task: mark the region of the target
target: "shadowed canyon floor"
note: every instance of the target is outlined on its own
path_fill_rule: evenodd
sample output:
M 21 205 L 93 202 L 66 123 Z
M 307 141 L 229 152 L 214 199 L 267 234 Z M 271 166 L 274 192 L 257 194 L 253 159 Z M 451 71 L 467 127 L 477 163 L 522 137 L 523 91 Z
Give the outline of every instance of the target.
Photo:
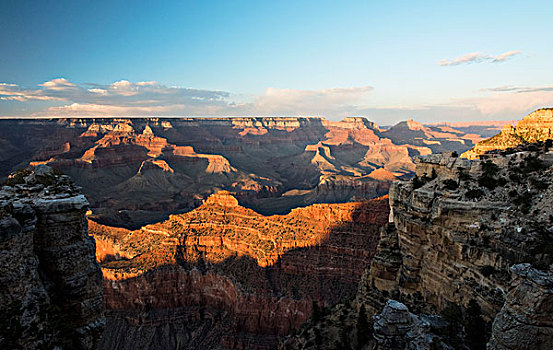
M 172 215 L 167 221 L 146 226 L 134 231 L 100 225 L 90 221 L 89 231 L 97 241 L 97 258 L 101 263 L 104 276 L 104 292 L 108 318 L 101 349 L 160 348 L 176 348 L 179 341 L 186 348 L 245 348 L 268 349 L 275 347 L 279 337 L 299 327 L 311 314 L 313 302 L 328 306 L 353 297 L 363 270 L 369 263 L 375 251 L 379 228 L 387 222 L 388 212 L 387 197 L 356 203 L 334 204 L 320 204 L 294 209 L 287 215 L 264 216 L 241 206 L 227 191 L 209 197 L 202 206 L 186 214 Z

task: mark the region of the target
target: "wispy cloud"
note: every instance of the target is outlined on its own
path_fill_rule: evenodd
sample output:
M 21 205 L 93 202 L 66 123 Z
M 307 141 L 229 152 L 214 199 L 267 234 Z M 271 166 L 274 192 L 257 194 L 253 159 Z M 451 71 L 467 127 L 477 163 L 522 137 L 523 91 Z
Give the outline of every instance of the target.
M 369 86 L 342 88 L 333 88 L 317 90 L 303 90 L 268 88 L 263 95 L 252 96 L 245 102 L 236 103 L 233 99 L 233 95 L 228 92 L 165 86 L 154 81 L 132 82 L 121 80 L 108 85 L 94 83 L 76 84 L 64 78 L 57 78 L 38 85 L 35 89 L 27 89 L 14 84 L 0 83 L 0 100 L 24 102 L 35 101 L 47 101 L 48 106 L 36 114 L 41 115 L 59 116 L 72 115 L 77 116 L 110 115 L 236 115 L 255 114 L 259 115 L 314 114 L 342 116 L 355 113 L 355 104 L 361 101 L 373 88 Z
M 481 89 L 481 91 L 500 92 L 508 92 L 520 93 L 543 92 L 548 92 L 553 91 L 553 86 L 537 87 L 510 86 L 508 84 L 507 86 L 503 86 L 491 88 L 487 88 Z
M 489 93 L 488 95 L 476 98 L 459 100 L 466 104 L 472 105 L 484 115 L 505 116 L 518 116 L 519 118 L 532 111 L 538 108 L 553 106 L 553 86 L 538 86 L 534 87 L 524 86 L 500 86 L 497 87 L 481 89 L 480 91 Z
M 517 50 L 515 51 L 510 51 L 500 54 L 496 56 L 486 54 L 479 52 L 470 53 L 462 56 L 451 59 L 443 59 L 437 63 L 441 66 L 452 66 L 464 64 L 482 63 L 484 62 L 493 63 L 497 63 L 504 62 L 508 60 L 521 53 L 521 52 Z

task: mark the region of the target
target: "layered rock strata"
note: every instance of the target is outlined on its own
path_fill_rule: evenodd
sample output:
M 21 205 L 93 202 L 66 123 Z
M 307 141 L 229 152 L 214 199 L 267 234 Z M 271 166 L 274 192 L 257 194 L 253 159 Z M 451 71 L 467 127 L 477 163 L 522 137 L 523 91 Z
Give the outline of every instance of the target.
M 488 350 L 544 350 L 553 348 L 553 271 L 542 271 L 532 268 L 530 264 L 520 264 L 511 267 L 513 278 L 506 300 L 505 304 L 494 320 L 492 331 L 492 337 L 488 345 Z
M 133 231 L 108 227 L 90 222 L 90 231 L 98 242 L 97 259 L 102 262 L 105 301 L 108 312 L 108 326 L 101 343 L 101 349 L 114 348 L 129 349 L 139 344 L 142 348 L 173 347 L 180 342 L 183 348 L 233 348 L 274 349 L 279 338 L 298 328 L 311 314 L 313 302 L 328 306 L 353 297 L 364 267 L 369 263 L 376 248 L 379 227 L 386 223 L 388 215 L 387 197 L 359 203 L 321 204 L 295 209 L 287 215 L 264 216 L 239 205 L 236 199 L 227 192 L 220 192 L 208 198 L 202 206 L 186 214 L 173 215 L 166 221 Z M 144 327 L 155 337 L 142 338 L 141 331 Z M 181 329 L 181 335 L 169 333 L 172 326 Z
M 509 148 L 515 147 L 524 143 L 534 143 L 538 141 L 545 141 L 553 138 L 553 108 L 543 108 L 535 111 L 526 116 L 514 126 L 509 124 L 505 125 L 500 133 L 488 139 L 483 140 L 477 143 L 473 148 L 462 154 L 462 156 L 471 159 L 477 159 L 489 151 L 503 150 Z
M 446 126 L 421 126 L 411 121 L 387 130 L 364 118 L 346 118 L 340 122 L 312 117 L 268 118 L 247 117 L 243 118 L 87 118 L 80 119 L 0 120 L 0 179 L 13 169 L 31 164 L 48 164 L 71 176 L 89 199 L 95 220 L 109 225 L 135 228 L 166 219 L 169 214 L 187 211 L 197 207 L 210 195 L 222 189 L 233 192 L 242 204 L 264 214 L 284 214 L 293 208 L 318 203 L 331 203 L 364 200 L 386 195 L 391 181 L 408 177 L 414 169 L 413 156 L 448 150 L 462 152 L 471 147 L 474 136 Z
M 85 213 L 88 208 L 87 200 L 66 176 L 56 175 L 48 166 L 38 166 L 34 172 L 22 172 L 12 175 L 0 191 L 0 306 L 2 313 L 0 320 L 0 344 L 2 348 L 45 349 L 49 348 L 96 349 L 104 324 L 102 293 L 102 277 L 100 268 L 95 259 L 95 241 L 88 235 Z
M 349 345 L 369 349 L 375 341 L 380 347 L 416 348 L 410 331 L 413 323 L 400 321 L 389 331 L 375 323 L 381 331 L 372 333 L 366 345 L 355 343 L 359 336 L 359 313 L 365 309 L 370 316 L 381 312 L 390 298 L 400 301 L 416 314 L 436 314 L 457 303 L 458 319 L 466 318 L 470 307 L 482 316 L 479 338 L 486 337 L 485 323 L 495 320 L 490 349 L 545 349 L 551 347 L 551 275 L 553 260 L 552 240 L 553 236 L 553 154 L 544 142 L 519 147 L 508 152 L 492 154 L 485 160 L 467 160 L 450 154 L 434 155 L 417 158 L 416 176 L 409 181 L 397 182 L 392 185 L 389 196 L 391 209 L 390 224 L 383 228 L 376 253 L 361 279 L 354 303 L 338 305 L 324 318 L 309 322 L 294 336 L 287 339 L 282 345 L 281 349 L 332 349 L 343 343 L 342 339 L 352 339 Z M 459 342 L 455 349 L 466 349 Z
M 362 288 L 366 291 L 366 296 L 370 299 L 371 290 L 394 292 L 421 299 L 440 310 L 448 300 L 465 306 L 472 297 L 479 302 L 488 318 L 492 319 L 502 306 L 508 284 L 508 269 L 513 264 L 521 262 L 550 263 L 551 253 L 542 246 L 543 240 L 552 235 L 550 231 L 550 201 L 553 197 L 549 184 L 553 177 L 550 168 L 552 156 L 548 153 L 519 152 L 508 156 L 486 161 L 471 161 L 446 154 L 422 157 L 417 160 L 416 177 L 410 181 L 394 183 L 390 191 L 391 219 L 394 225 L 390 229 L 382 231 L 381 244 Z M 524 213 L 533 212 L 533 216 L 519 215 Z

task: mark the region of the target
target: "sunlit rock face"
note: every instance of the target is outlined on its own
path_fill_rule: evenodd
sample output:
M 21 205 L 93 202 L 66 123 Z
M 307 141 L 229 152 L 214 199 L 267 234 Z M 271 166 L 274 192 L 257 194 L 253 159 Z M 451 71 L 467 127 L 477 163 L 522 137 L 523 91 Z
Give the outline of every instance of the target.
M 275 348 L 278 339 L 298 327 L 311 315 L 313 301 L 323 305 L 333 305 L 341 300 L 353 297 L 363 270 L 371 260 L 376 248 L 379 228 L 388 221 L 387 197 L 364 202 L 337 204 L 319 204 L 297 209 L 286 215 L 264 216 L 239 205 L 237 200 L 227 192 L 220 192 L 211 196 L 198 208 L 186 214 L 173 215 L 166 221 L 133 231 L 90 223 L 90 232 L 98 241 L 97 258 L 102 262 L 105 302 L 108 314 L 108 325 L 99 348 L 131 348 L 137 344 L 144 348 L 169 347 L 179 342 L 191 348 L 241 348 L 266 349 Z
M 0 306 L 2 313 L 0 324 L 0 347 L 4 349 L 49 349 L 53 348 L 82 349 L 96 349 L 105 321 L 103 312 L 102 291 L 102 278 L 99 266 L 95 259 L 95 241 L 88 235 L 85 214 L 89 203 L 67 176 L 59 176 L 48 166 L 37 166 L 34 172 L 20 172 L 12 175 L 0 191 Z
M 487 152 L 497 150 L 502 150 L 513 147 L 523 143 L 533 143 L 539 141 L 545 141 L 553 138 L 553 109 L 549 108 L 543 108 L 535 111 L 526 116 L 515 125 L 517 126 L 506 125 L 500 133 L 488 139 L 480 141 L 470 150 L 462 154 L 462 156 L 471 159 L 476 159 Z
M 323 118 L 294 117 L 272 118 L 245 117 L 241 118 L 98 118 L 43 120 L 0 120 L 0 179 L 16 167 L 23 167 L 29 164 L 48 164 L 71 176 L 89 199 L 95 220 L 106 224 L 134 228 L 166 219 L 169 214 L 194 209 L 212 194 L 226 189 L 235 195 L 241 204 L 266 215 L 287 213 L 293 208 L 318 203 L 330 203 L 365 200 L 385 195 L 392 181 L 410 177 L 415 167 L 412 157 L 445 150 L 462 152 L 473 146 L 474 136 L 447 126 L 423 126 L 411 121 L 386 130 L 364 118 L 346 118 L 341 121 L 330 121 Z

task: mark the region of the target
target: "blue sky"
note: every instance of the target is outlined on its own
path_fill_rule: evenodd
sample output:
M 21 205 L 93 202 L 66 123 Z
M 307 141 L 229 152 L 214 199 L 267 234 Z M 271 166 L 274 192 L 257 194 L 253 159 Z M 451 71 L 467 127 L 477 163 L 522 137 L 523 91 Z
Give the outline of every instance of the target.
M 19 1 L 3 0 L 0 7 L 0 116 L 139 115 L 322 115 L 334 120 L 349 115 L 363 115 L 383 125 L 411 117 L 422 122 L 499 119 L 518 119 L 535 108 L 553 105 L 553 52 L 552 3 L 545 1 L 189 1 L 132 1 Z

